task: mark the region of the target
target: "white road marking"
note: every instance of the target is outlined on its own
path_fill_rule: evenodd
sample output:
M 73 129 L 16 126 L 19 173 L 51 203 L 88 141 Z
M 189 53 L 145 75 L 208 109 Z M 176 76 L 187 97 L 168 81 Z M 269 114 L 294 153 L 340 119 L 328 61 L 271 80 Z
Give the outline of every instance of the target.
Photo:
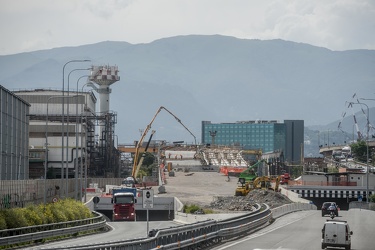
M 309 215 L 311 214 L 309 213 L 307 213 L 297 219 L 294 220 L 278 226 L 277 227 L 273 227 L 268 230 L 266 230 L 260 233 L 255 233 L 248 236 L 243 239 L 230 244 L 217 249 L 218 250 L 222 250 L 230 248 L 238 244 L 246 241 L 257 237 L 262 236 L 268 233 L 283 227 L 296 222 L 304 218 Z M 292 249 L 288 249 L 280 247 L 276 249 L 283 250 L 294 250 Z M 257 248 L 253 250 L 273 250 L 271 249 L 262 249 Z

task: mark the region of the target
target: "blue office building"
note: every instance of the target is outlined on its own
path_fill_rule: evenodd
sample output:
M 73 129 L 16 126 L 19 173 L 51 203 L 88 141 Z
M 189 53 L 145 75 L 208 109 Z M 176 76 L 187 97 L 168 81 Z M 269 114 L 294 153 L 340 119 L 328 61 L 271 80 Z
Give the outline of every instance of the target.
M 263 153 L 282 151 L 284 156 L 284 160 L 291 164 L 300 164 L 303 149 L 304 133 L 304 120 L 285 120 L 283 124 L 275 120 L 255 120 L 253 121 L 241 121 L 233 123 L 212 123 L 209 121 L 202 121 L 202 144 L 235 146 L 239 146 L 244 149 L 262 149 Z

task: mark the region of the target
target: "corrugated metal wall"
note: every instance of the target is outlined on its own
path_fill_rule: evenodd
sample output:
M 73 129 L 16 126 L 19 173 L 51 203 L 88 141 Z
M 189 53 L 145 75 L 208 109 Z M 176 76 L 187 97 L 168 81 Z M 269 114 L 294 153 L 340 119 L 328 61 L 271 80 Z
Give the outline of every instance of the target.
M 29 162 L 28 162 L 29 122 L 28 113 L 29 115 L 29 104 L 12 93 L 0 85 L 0 166 L 0 180 L 7 180 L 28 179 Z

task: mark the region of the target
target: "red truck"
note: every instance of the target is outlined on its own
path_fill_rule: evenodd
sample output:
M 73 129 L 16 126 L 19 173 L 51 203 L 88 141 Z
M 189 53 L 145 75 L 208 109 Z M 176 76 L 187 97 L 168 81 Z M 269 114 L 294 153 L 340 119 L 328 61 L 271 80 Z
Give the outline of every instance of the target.
M 289 173 L 285 173 L 281 175 L 281 177 L 280 184 L 282 185 L 286 184 L 287 186 L 290 179 L 290 175 Z
M 136 220 L 136 216 L 135 203 L 137 202 L 136 198 L 137 190 L 136 188 L 122 187 L 118 188 L 113 188 L 112 191 L 112 196 L 111 203 L 113 204 L 113 208 L 112 221 L 118 221 L 122 220 L 127 221 L 134 221 Z

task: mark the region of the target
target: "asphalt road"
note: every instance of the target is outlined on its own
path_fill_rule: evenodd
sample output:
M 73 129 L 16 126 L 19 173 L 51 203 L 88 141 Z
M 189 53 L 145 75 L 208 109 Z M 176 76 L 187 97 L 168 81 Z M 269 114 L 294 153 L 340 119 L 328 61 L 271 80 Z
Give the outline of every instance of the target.
M 217 250 L 266 250 L 276 249 L 281 250 L 314 250 L 321 249 L 321 230 L 325 222 L 330 217 L 321 217 L 321 211 L 304 211 L 292 213 L 284 216 L 278 219 L 271 225 L 257 232 L 238 240 L 229 242 L 213 249 Z M 340 215 L 334 219 L 347 221 L 353 233 L 352 240 L 352 250 L 371 250 L 375 249 L 374 244 L 374 238 L 375 223 L 374 223 L 375 211 L 353 209 L 348 211 L 341 211 Z M 327 248 L 330 249 L 337 249 L 335 248 Z
M 108 223 L 112 229 L 108 232 L 95 234 L 93 235 L 83 236 L 72 239 L 65 240 L 48 243 L 41 245 L 28 248 L 26 249 L 49 249 L 54 248 L 63 249 L 67 248 L 64 246 L 81 245 L 104 242 L 109 242 L 113 241 L 131 239 L 142 238 L 146 238 L 147 234 L 147 222 L 108 222 Z M 167 228 L 176 226 L 180 225 L 171 221 L 150 221 L 148 226 L 149 230 L 156 229 Z

